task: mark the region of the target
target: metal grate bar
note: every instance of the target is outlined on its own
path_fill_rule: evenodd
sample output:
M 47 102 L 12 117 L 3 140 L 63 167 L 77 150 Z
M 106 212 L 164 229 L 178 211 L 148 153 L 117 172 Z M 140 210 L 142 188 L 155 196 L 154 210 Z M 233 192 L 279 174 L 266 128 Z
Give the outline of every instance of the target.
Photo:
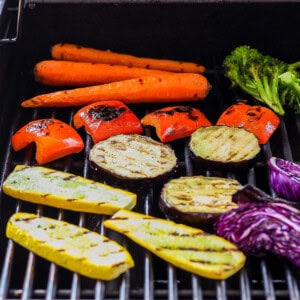
M 178 290 L 176 280 L 176 270 L 172 265 L 168 264 L 167 268 L 168 272 L 168 299 L 170 300 L 174 300 L 178 299 Z
M 241 296 L 241 300 L 251 300 L 251 291 L 249 282 L 249 278 L 247 273 L 245 269 L 242 269 L 240 273 L 240 290 L 242 291 Z
M 289 299 L 291 300 L 295 300 L 300 299 L 300 297 L 299 288 L 296 280 L 291 271 L 289 267 L 285 264 L 285 274 L 288 287 L 289 295 L 290 295 Z
M 219 281 L 217 281 L 216 284 L 216 291 L 217 299 L 225 300 L 227 299 L 226 286 L 226 282 L 223 280 Z
M 144 300 L 149 300 L 154 299 L 154 280 L 152 260 L 152 255 L 149 251 L 145 251 L 144 264 Z M 151 203 L 153 203 L 153 189 L 149 189 L 148 193 L 146 195 L 144 200 L 145 202 L 144 207 L 144 211 L 146 215 L 151 215 L 152 210 Z
M 195 275 L 191 275 L 192 284 L 192 288 L 193 298 L 195 300 L 202 300 L 203 298 L 203 294 L 201 285 L 199 277 Z
M 270 272 L 264 259 L 262 259 L 260 264 L 263 281 L 263 283 L 265 294 L 265 299 L 268 300 L 272 300 L 276 299 L 274 290 L 274 286 L 272 282 L 272 277 Z

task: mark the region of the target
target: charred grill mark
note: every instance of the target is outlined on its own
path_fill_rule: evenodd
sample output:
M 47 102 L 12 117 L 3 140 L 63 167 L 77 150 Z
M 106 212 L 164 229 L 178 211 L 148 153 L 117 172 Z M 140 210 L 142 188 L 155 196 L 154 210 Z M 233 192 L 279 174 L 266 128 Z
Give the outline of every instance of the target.
M 29 222 L 38 218 L 39 217 L 29 217 L 27 218 L 17 218 L 16 217 L 15 222 Z
M 71 175 L 64 177 L 63 180 L 66 181 L 72 180 L 76 178 L 78 176 L 74 175 Z
M 124 107 L 118 107 L 106 105 L 96 105 L 98 106 L 93 106 L 93 107 L 89 109 L 87 113 L 89 117 L 93 120 L 97 120 L 107 122 L 117 118 L 126 112 L 128 110 Z
M 156 115 L 169 115 L 173 116 L 175 113 L 179 113 L 186 114 L 189 119 L 193 120 L 197 120 L 199 118 L 192 113 L 194 113 L 194 109 L 192 107 L 186 106 L 179 106 L 168 110 L 164 110 L 164 109 L 156 111 L 155 114 Z M 198 96 L 196 93 L 196 97 Z
M 77 200 L 78 199 L 71 198 L 66 199 L 67 202 L 73 202 Z
M 188 247 L 178 247 L 166 246 L 162 246 L 164 247 L 157 248 L 156 247 L 157 251 L 167 250 L 172 251 L 185 251 L 198 252 L 217 253 L 224 253 L 229 252 L 227 253 L 235 252 L 239 252 L 239 250 L 237 249 L 220 248 L 218 249 L 206 248 Z
M 229 263 L 223 262 L 215 262 L 203 260 L 190 260 L 190 262 L 198 264 L 214 265 L 217 266 L 222 266 L 226 267 L 224 269 L 229 271 L 230 270 L 234 268 L 234 266 Z
M 123 265 L 125 265 L 125 263 L 124 262 L 120 262 L 112 265 L 113 268 L 117 268 Z

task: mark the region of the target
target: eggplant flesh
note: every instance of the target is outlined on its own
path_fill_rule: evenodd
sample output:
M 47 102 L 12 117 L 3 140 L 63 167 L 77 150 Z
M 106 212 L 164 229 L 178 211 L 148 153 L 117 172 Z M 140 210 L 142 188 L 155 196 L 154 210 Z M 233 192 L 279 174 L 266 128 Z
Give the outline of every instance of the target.
M 238 181 L 234 179 L 217 177 L 197 176 L 188 176 L 172 179 L 163 186 L 159 203 L 159 206 L 162 212 L 169 218 L 177 222 L 181 222 L 190 225 L 200 226 L 201 225 L 211 225 L 217 220 L 220 215 L 229 210 L 237 207 L 238 205 L 232 201 L 232 195 L 242 188 L 242 187 Z
M 189 148 L 193 159 L 200 164 L 209 167 L 213 167 L 219 169 L 226 169 L 247 167 L 251 167 L 256 160 L 261 151 L 261 150 L 258 140 L 254 134 L 243 128 L 221 125 L 211 126 L 201 127 L 194 132 L 191 136 L 189 144 Z
M 172 173 L 177 168 L 177 158 L 174 151 L 169 146 L 159 142 L 149 137 L 137 134 L 120 134 L 109 138 L 94 145 L 90 151 L 89 158 L 92 164 L 97 171 L 102 172 L 112 178 L 134 182 L 158 180 Z

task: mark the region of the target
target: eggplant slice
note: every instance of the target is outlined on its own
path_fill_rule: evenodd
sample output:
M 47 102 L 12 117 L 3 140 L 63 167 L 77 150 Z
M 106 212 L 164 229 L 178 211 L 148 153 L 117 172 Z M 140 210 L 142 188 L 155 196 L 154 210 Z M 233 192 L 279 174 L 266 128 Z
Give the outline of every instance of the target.
M 149 137 L 137 134 L 120 134 L 109 138 L 94 145 L 90 152 L 89 158 L 93 166 L 99 171 L 114 177 L 131 182 L 142 180 L 144 181 L 151 180 L 160 179 L 170 174 L 176 169 L 177 163 L 177 158 L 174 151 L 168 146 Z
M 258 140 L 254 134 L 243 128 L 222 125 L 201 127 L 191 135 L 189 146 L 193 158 L 199 163 L 207 167 L 211 167 L 219 169 L 226 169 L 226 170 L 234 168 L 249 167 L 254 163 L 261 150 Z
M 159 205 L 163 213 L 169 218 L 177 222 L 181 222 L 185 224 L 197 226 L 204 225 L 212 225 L 221 214 L 233 208 L 236 208 L 238 205 L 232 201 L 232 195 L 242 188 L 242 185 L 236 180 L 227 178 L 200 176 L 188 176 L 186 177 L 181 177 L 171 180 L 165 184 L 162 190 Z

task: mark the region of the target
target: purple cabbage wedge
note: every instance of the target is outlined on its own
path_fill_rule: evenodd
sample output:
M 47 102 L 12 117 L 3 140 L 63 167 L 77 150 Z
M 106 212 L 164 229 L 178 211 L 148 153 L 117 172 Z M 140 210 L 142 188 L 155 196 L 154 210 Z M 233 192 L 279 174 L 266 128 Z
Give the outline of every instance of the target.
M 274 191 L 277 195 L 291 201 L 300 202 L 300 165 L 280 158 L 272 157 L 267 162 L 269 170 L 269 179 L 270 185 Z
M 284 203 L 256 203 L 244 204 L 221 215 L 216 224 L 217 234 L 233 243 L 246 254 L 261 256 L 270 252 L 279 256 L 284 257 L 290 261 L 295 265 L 300 267 L 300 210 Z

